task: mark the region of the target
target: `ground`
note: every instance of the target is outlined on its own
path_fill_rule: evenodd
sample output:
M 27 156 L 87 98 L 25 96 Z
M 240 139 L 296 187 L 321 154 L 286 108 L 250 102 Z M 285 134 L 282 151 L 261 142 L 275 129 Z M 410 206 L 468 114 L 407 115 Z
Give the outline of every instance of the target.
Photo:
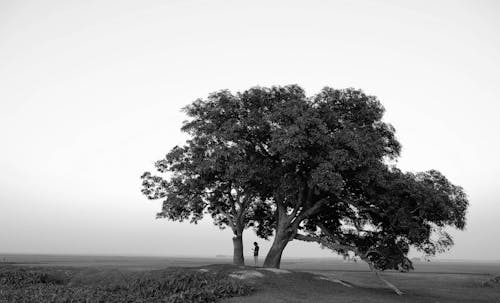
M 318 272 L 314 273 L 306 272 L 292 272 L 288 274 L 281 274 L 267 275 L 263 278 L 250 278 L 257 291 L 248 296 L 228 299 L 222 302 L 240 302 L 244 303 L 271 302 L 500 302 L 500 287 L 484 287 L 482 282 L 491 278 L 487 275 L 483 276 L 467 274 L 412 273 L 408 274 L 398 273 L 384 273 L 384 277 L 394 283 L 404 292 L 404 296 L 398 296 L 391 290 L 387 288 L 369 272 L 352 272 L 343 271 L 332 273 Z M 321 279 L 318 275 L 329 277 L 332 281 Z M 352 287 L 346 286 L 338 282 L 342 282 Z
M 472 262 L 417 262 L 415 271 L 410 273 L 384 272 L 383 276 L 404 292 L 404 296 L 397 296 L 372 274 L 363 262 L 349 263 L 336 259 L 285 259 L 282 265 L 282 270 L 268 270 L 257 267 L 238 267 L 230 265 L 230 258 L 163 258 L 117 257 L 61 256 L 33 256 L 11 255 L 6 257 L 11 266 L 44 268 L 48 271 L 58 268 L 72 268 L 81 272 L 80 277 L 93 278 L 99 276 L 111 277 L 115 275 L 143 273 L 163 268 L 182 267 L 190 271 L 194 270 L 204 273 L 218 272 L 253 288 L 249 295 L 222 299 L 222 302 L 241 302 L 245 303 L 258 302 L 500 302 L 500 284 L 487 282 L 500 275 L 500 263 Z

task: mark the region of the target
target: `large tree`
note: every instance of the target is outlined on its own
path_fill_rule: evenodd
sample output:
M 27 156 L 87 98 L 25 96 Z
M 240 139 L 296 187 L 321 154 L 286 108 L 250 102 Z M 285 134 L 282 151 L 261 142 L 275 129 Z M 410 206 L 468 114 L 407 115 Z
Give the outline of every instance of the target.
M 243 230 L 250 226 L 254 227 L 258 235 L 265 238 L 272 234 L 272 225 L 265 222 L 270 206 L 265 200 L 266 187 L 264 182 L 266 167 L 265 163 L 260 163 L 245 152 L 242 146 L 231 141 L 231 134 L 235 125 L 227 122 L 222 116 L 218 121 L 216 116 L 212 122 L 201 124 L 196 120 L 184 124 L 182 130 L 190 134 L 192 138 L 182 146 L 176 146 L 162 159 L 156 162 L 155 166 L 160 175 L 154 175 L 146 171 L 142 176 L 143 193 L 150 199 L 163 199 L 162 211 L 157 214 L 157 218 L 166 218 L 177 221 L 188 220 L 192 223 L 197 223 L 208 212 L 220 228 L 230 227 L 233 232 L 233 262 L 237 265 L 244 265 L 243 246 Z M 206 101 L 199 100 L 184 109 L 188 116 L 194 116 L 203 119 L 210 119 L 206 106 L 215 111 L 223 111 L 237 101 L 227 90 L 210 95 Z
M 273 242 L 264 262 L 265 267 L 279 267 L 283 250 L 309 218 L 316 215 L 323 210 L 347 208 L 345 197 L 350 195 L 349 189 L 345 186 L 352 175 L 368 169 L 372 166 L 398 155 L 399 145 L 394 136 L 394 131 L 391 126 L 381 121 L 384 109 L 375 97 L 365 95 L 362 91 L 352 89 L 338 90 L 326 88 L 313 98 L 306 97 L 303 89 L 295 85 L 284 87 L 254 88 L 239 94 L 241 113 L 230 122 L 239 125 L 238 142 L 241 146 L 247 146 L 246 152 L 267 165 L 270 171 L 265 178 L 270 187 L 275 232 Z
M 367 199 L 369 192 L 377 197 L 378 193 L 370 191 L 366 184 L 383 180 L 386 163 L 399 155 L 400 146 L 394 135 L 394 127 L 382 121 L 384 109 L 375 97 L 364 94 L 361 90 L 325 88 L 314 97 L 306 97 L 304 90 L 296 85 L 266 88 L 256 87 L 234 95 L 226 91 L 212 94 L 205 100 L 198 100 L 185 109 L 190 119 L 182 128 L 194 137 L 188 144 L 193 149 L 200 149 L 199 162 L 190 160 L 194 152 L 188 151 L 178 152 L 183 158 L 189 159 L 189 169 L 176 169 L 184 186 L 186 177 L 201 183 L 187 200 L 185 194 L 176 194 L 176 205 L 186 205 L 186 201 L 195 201 L 209 210 L 216 219 L 224 224 L 234 221 L 234 215 L 226 210 L 243 210 L 251 215 L 245 216 L 247 224 L 256 226 L 259 235 L 266 237 L 274 230 L 273 242 L 264 262 L 264 266 L 279 268 L 282 254 L 289 241 L 304 236 L 317 236 L 317 228 L 328 224 L 331 231 L 339 231 L 339 226 L 349 221 L 360 199 Z M 238 188 L 241 196 L 254 202 L 242 208 L 233 203 L 230 194 Z M 214 187 L 218 188 L 221 182 L 225 183 L 224 194 L 213 195 Z M 221 163 L 210 159 L 226 154 L 230 151 L 230 155 Z M 217 173 L 199 173 L 199 168 L 211 171 L 215 169 Z M 388 236 L 397 238 L 396 233 L 386 228 Z M 196 219 L 204 207 L 199 206 L 194 213 Z M 374 215 L 384 213 L 382 209 L 371 209 Z M 167 192 L 178 191 L 175 187 L 165 186 Z M 165 213 L 172 213 L 171 208 L 167 207 Z M 176 170 L 173 165 L 164 170 Z M 426 188 L 418 188 L 418 193 Z

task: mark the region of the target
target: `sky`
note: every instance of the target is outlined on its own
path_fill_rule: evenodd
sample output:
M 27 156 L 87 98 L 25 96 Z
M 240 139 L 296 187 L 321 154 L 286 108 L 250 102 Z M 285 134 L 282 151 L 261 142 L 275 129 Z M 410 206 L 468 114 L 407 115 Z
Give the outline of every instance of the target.
M 368 94 L 377 96 L 386 109 L 385 121 L 392 124 L 403 147 L 397 166 L 406 171 L 440 170 L 452 182 L 463 187 L 470 199 L 466 231 L 453 231 L 456 246 L 439 258 L 491 260 L 500 258 L 498 219 L 500 214 L 500 135 L 500 74 L 500 3 L 494 0 L 446 1 L 361 1 L 189 1 L 142 1 L 0 0 L 0 253 L 104 254 L 109 255 L 199 256 L 232 255 L 231 231 L 217 229 L 208 218 L 197 225 L 154 219 L 162 201 L 149 201 L 140 193 L 142 172 L 154 170 L 153 163 L 188 137 L 179 131 L 185 117 L 180 108 L 219 89 L 238 91 L 255 86 L 299 84 L 312 96 L 325 86 L 361 88 Z M 285 251 L 284 257 L 325 257 L 333 254 L 314 245 L 292 241 Z M 257 239 L 251 229 L 244 234 L 245 254 L 251 254 L 251 243 Z M 258 239 L 263 253 L 271 246 L 269 242 Z

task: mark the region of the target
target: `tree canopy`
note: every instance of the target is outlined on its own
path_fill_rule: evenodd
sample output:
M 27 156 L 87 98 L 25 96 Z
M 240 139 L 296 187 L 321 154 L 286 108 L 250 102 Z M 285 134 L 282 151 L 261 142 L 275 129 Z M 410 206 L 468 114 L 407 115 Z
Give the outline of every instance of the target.
M 235 94 L 225 91 L 213 93 L 206 100 L 199 99 L 184 109 L 189 118 L 181 129 L 191 135 L 185 146 L 173 148 L 165 158 L 156 163 L 159 172 L 171 172 L 169 181 L 146 172 L 143 176 L 143 191 L 148 197 L 165 199 L 160 216 L 176 220 L 190 219 L 194 222 L 200 219 L 205 211 L 210 213 L 218 225 L 231 227 L 238 237 L 247 226 L 253 226 L 260 236 L 266 238 L 274 234 L 273 243 L 263 265 L 269 267 L 279 267 L 282 253 L 288 242 L 294 239 L 319 242 L 341 253 L 349 250 L 358 254 L 379 270 L 404 266 L 411 267 L 406 257 L 410 245 L 431 254 L 451 245 L 451 237 L 443 230 L 447 225 L 464 228 L 467 199 L 461 188 L 452 184 L 441 174 L 434 170 L 423 173 L 403 173 L 390 164 L 398 157 L 401 148 L 392 126 L 382 120 L 384 109 L 376 97 L 367 95 L 362 90 L 325 88 L 314 97 L 307 97 L 303 89 L 296 85 L 267 88 L 257 87 Z
M 193 136 L 184 146 L 175 146 L 164 158 L 155 163 L 156 170 L 164 176 L 154 175 L 147 171 L 142 175 L 143 183 L 142 193 L 150 199 L 163 199 L 163 207 L 156 217 L 179 221 L 188 220 L 192 223 L 197 223 L 206 212 L 211 215 L 215 224 L 221 228 L 230 227 L 234 234 L 234 264 L 244 264 L 242 238 L 243 230 L 247 227 L 254 227 L 259 236 L 266 238 L 272 234 L 272 225 L 265 222 L 270 210 L 270 204 L 266 202 L 265 194 L 266 190 L 265 184 L 266 165 L 258 162 L 245 152 L 244 148 L 232 140 L 234 133 L 234 125 L 225 122 L 224 116 L 201 119 L 213 119 L 208 123 L 202 124 L 195 121 L 185 123 L 182 129 Z M 211 104 L 214 111 L 224 111 L 226 105 L 233 106 L 234 98 L 227 90 L 210 95 L 209 100 L 218 100 Z M 203 101 L 199 100 L 184 109 L 188 116 L 199 117 L 210 113 L 199 108 Z M 219 105 L 220 100 L 228 102 Z

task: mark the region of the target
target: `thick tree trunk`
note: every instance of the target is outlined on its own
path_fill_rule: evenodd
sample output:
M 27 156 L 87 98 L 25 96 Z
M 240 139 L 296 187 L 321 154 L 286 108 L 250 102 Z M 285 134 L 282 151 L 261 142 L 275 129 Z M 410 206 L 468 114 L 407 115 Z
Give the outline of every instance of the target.
M 233 238 L 233 264 L 236 265 L 244 265 L 243 243 L 242 238 L 242 232 L 238 232 Z
M 292 238 L 292 231 L 289 230 L 287 225 L 283 224 L 283 222 L 278 222 L 278 228 L 277 228 L 273 243 L 269 251 L 266 256 L 263 266 L 264 267 L 276 268 L 280 268 L 280 264 L 283 251 L 288 243 Z
M 280 268 L 282 253 L 288 242 L 288 240 L 283 240 L 275 241 L 279 239 L 274 238 L 276 239 L 275 240 L 266 257 L 264 262 L 263 267 L 274 268 Z

